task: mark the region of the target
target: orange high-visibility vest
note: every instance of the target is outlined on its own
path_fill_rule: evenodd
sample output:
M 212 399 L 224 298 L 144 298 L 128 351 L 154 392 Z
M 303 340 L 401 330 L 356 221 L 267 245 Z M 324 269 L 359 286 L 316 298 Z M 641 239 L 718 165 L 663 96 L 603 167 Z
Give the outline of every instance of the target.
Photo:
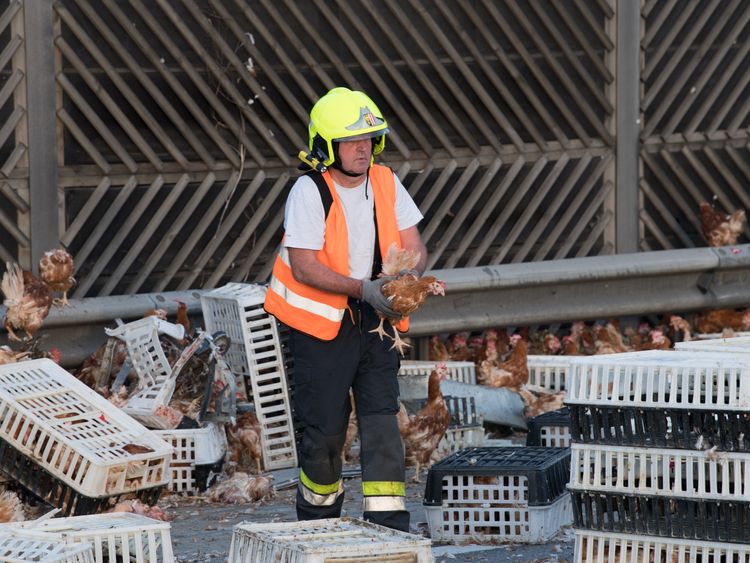
M 274 265 L 271 280 L 265 297 L 264 310 L 289 326 L 323 340 L 331 340 L 336 337 L 347 306 L 348 296 L 320 290 L 295 280 L 291 268 L 287 248 L 282 244 Z M 369 184 L 373 194 L 377 221 L 378 243 L 381 256 L 385 257 L 390 244 L 395 242 L 401 248 L 401 242 L 395 214 L 395 183 L 392 170 L 386 166 L 372 165 L 369 174 Z M 333 201 L 325 223 L 325 240 L 323 248 L 317 252 L 317 259 L 324 265 L 344 276 L 349 276 L 348 251 L 348 234 L 344 212 L 329 172 L 324 172 L 323 176 L 330 191 Z M 408 330 L 408 319 L 404 318 L 395 327 L 401 332 Z

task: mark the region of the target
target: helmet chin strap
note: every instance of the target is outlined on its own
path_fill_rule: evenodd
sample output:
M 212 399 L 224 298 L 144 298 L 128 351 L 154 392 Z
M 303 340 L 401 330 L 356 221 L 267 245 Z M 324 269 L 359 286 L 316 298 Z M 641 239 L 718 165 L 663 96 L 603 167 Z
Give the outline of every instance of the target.
M 340 165 L 338 161 L 333 162 L 330 167 L 333 168 L 347 176 L 355 178 L 360 176 L 364 174 L 362 173 L 357 173 L 349 171 L 345 169 Z

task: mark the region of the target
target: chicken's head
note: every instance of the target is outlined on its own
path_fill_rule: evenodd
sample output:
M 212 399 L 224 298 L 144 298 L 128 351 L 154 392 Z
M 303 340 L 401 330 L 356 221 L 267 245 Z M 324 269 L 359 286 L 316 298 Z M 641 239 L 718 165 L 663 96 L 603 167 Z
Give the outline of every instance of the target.
M 445 380 L 449 378 L 449 370 L 447 366 L 444 362 L 440 362 L 436 364 L 435 369 L 439 377 L 440 381 Z
M 445 283 L 441 280 L 437 280 L 431 283 L 430 283 L 428 287 L 428 291 L 433 295 L 437 295 L 444 296 L 445 294 Z

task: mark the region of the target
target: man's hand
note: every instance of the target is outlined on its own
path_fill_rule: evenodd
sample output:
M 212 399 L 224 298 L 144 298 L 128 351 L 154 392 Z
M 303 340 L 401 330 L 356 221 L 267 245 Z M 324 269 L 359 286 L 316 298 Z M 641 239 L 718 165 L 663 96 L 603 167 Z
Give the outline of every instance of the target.
M 388 318 L 399 319 L 403 316 L 392 309 L 389 300 L 382 294 L 382 286 L 395 278 L 388 276 L 373 280 L 362 280 L 362 299 L 373 307 L 379 313 Z

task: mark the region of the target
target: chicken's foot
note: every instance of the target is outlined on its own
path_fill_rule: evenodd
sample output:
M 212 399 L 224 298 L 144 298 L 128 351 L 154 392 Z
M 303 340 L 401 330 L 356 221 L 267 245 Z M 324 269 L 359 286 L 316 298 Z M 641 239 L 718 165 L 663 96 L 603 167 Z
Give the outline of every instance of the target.
M 368 332 L 371 333 L 375 333 L 379 335 L 381 340 L 382 341 L 385 335 L 390 337 L 386 332 L 384 328 L 384 323 L 385 319 L 381 316 L 380 321 L 378 327 Z
M 396 328 L 392 326 L 394 333 L 394 337 L 390 337 L 394 340 L 394 342 L 390 349 L 396 348 L 403 358 L 406 347 L 407 348 L 412 346 L 407 344 L 404 340 L 400 338 L 399 334 Z
M 8 339 L 12 341 L 20 342 L 23 340 L 17 336 L 10 325 L 5 323 L 4 327 L 8 332 Z

